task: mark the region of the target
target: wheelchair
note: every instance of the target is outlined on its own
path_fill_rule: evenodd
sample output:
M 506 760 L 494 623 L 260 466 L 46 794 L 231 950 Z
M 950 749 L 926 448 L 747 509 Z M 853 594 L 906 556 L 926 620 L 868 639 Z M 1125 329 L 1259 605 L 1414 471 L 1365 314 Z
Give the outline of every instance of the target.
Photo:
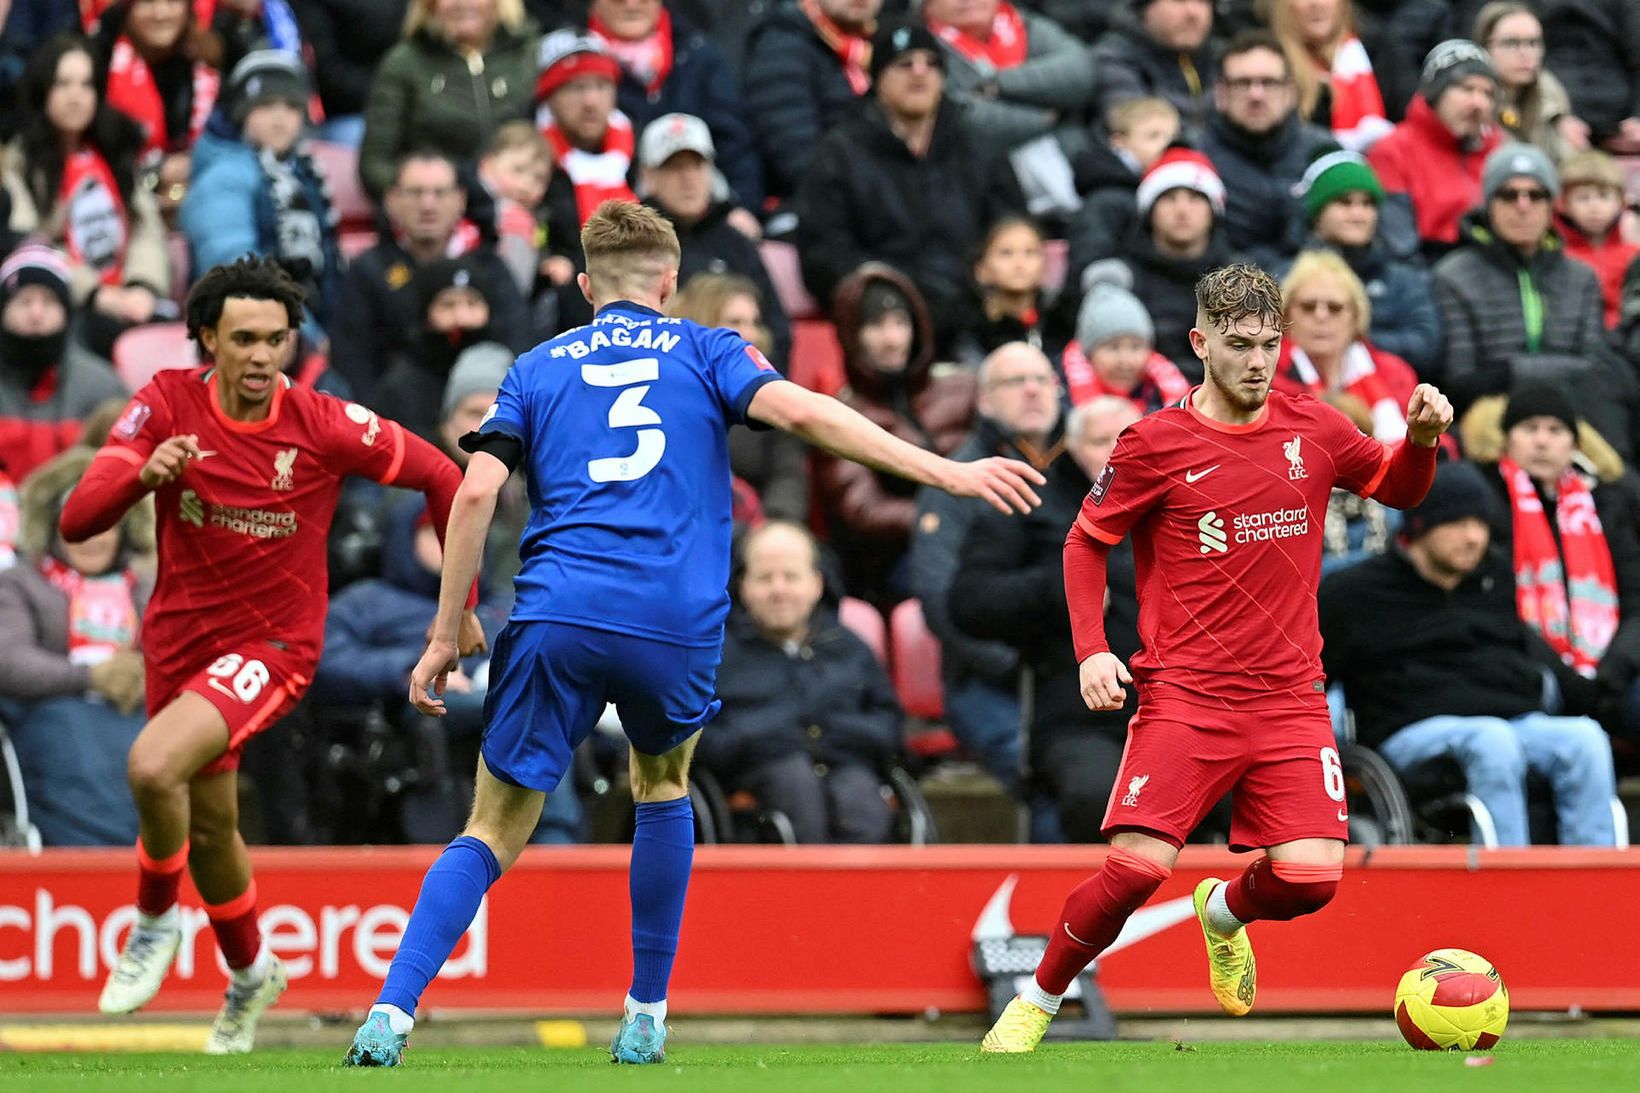
M 3 769 L 4 778 L 0 780 L 0 848 L 22 848 L 38 854 L 43 847 L 39 829 L 30 821 L 27 791 L 23 781 L 21 767 L 6 725 L 0 720 L 0 765 Z
M 722 842 L 797 845 L 797 840 L 789 819 L 780 810 L 763 807 L 751 793 L 744 791 L 729 794 L 709 770 L 698 766 L 691 773 L 691 796 L 696 798 L 697 816 L 702 803 L 708 813 L 714 833 Z M 937 828 L 931 811 L 915 778 L 904 768 L 894 765 L 887 768 L 882 787 L 893 813 L 893 839 L 896 844 L 920 846 L 938 843 Z

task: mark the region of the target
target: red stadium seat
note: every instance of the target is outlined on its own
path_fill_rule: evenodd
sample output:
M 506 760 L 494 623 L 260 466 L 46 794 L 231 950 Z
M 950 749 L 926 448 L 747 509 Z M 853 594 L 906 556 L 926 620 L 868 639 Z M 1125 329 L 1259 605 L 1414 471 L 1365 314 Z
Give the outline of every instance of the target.
M 890 629 L 893 660 L 892 677 L 902 705 L 908 715 L 930 721 L 943 719 L 943 689 L 941 671 L 941 650 L 938 640 L 927 627 L 919 600 L 911 599 L 897 604 L 890 616 Z
M 168 369 L 196 367 L 199 363 L 194 345 L 187 338 L 186 325 L 181 322 L 148 324 L 131 328 L 120 335 L 113 346 L 113 362 L 117 376 L 129 391 L 135 392 L 148 383 L 157 372 Z
M 889 666 L 886 623 L 881 613 L 871 604 L 861 599 L 844 596 L 839 603 L 839 618 L 841 623 L 865 642 L 886 670 Z
M 373 228 L 376 216 L 375 204 L 364 190 L 359 178 L 358 151 L 347 145 L 323 141 L 311 141 L 308 145 L 309 152 L 327 178 L 338 219 L 338 229 L 344 231 L 351 228 Z
M 844 386 L 846 380 L 843 351 L 834 326 L 825 320 L 806 319 L 792 322 L 792 349 L 788 373 L 788 378 L 810 389 L 825 394 L 834 394 Z
M 785 312 L 793 320 L 818 316 L 822 313 L 820 306 L 810 294 L 803 282 L 797 248 L 792 244 L 765 240 L 760 245 L 761 257 Z
M 374 229 L 352 228 L 339 232 L 338 247 L 344 258 L 350 260 L 374 246 L 378 240 L 378 234 Z

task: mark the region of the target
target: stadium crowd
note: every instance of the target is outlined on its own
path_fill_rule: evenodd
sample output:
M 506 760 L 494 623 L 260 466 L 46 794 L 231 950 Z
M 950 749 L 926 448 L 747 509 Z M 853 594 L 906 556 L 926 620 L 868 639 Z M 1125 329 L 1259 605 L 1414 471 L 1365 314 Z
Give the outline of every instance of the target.
M 1233 259 L 1258 262 L 1281 279 L 1288 323 L 1275 389 L 1324 399 L 1385 444 L 1404 441 L 1406 400 L 1419 380 L 1439 384 L 1462 418 L 1430 498 L 1404 514 L 1338 490 L 1326 514 L 1321 621 L 1341 729 L 1418 787 L 1440 763 L 1489 808 L 1499 842 L 1613 843 L 1617 774 L 1640 763 L 1640 253 L 1626 180 L 1640 162 L 1640 0 L 446 0 L 0 0 L 0 711 L 47 845 L 128 844 L 136 834 L 123 757 L 142 719 L 141 611 L 151 587 L 152 510 L 83 545 L 62 542 L 55 515 L 130 394 L 157 370 L 197 363 L 175 320 L 192 276 L 247 252 L 275 255 L 307 288 L 307 319 L 286 365 L 289 380 L 367 405 L 466 461 L 455 440 L 480 422 L 516 352 L 587 320 L 578 227 L 604 199 L 646 201 L 674 223 L 683 249 L 676 314 L 739 331 L 792 379 L 837 395 L 903 439 L 960 459 L 1007 453 L 1047 475 L 1040 511 L 1013 519 L 802 448 L 782 434 L 737 430 L 731 446 L 742 548 L 719 686 L 724 708 L 697 762 L 741 816 L 778 812 L 797 841 L 885 841 L 895 829 L 894 775 L 957 756 L 989 772 L 1043 841 L 1096 841 L 1131 710 L 1091 714 L 1079 698 L 1059 557 L 1065 531 L 1125 425 L 1184 397 L 1203 372 L 1189 344 L 1198 276 Z M 422 720 L 403 697 L 436 599 L 440 547 L 418 498 L 357 483 L 333 527 L 326 653 L 308 701 L 245 758 L 267 842 L 445 841 L 461 827 L 487 676 L 482 655 L 453 676 L 450 718 Z M 589 803 L 623 767 L 613 734 L 598 734 L 547 809 L 537 840 L 576 842 L 592 835 Z M 503 498 L 483 575 L 486 624 L 504 619 L 528 499 L 516 480 Z M 1124 660 L 1138 645 L 1132 552 L 1112 552 L 1106 632 Z

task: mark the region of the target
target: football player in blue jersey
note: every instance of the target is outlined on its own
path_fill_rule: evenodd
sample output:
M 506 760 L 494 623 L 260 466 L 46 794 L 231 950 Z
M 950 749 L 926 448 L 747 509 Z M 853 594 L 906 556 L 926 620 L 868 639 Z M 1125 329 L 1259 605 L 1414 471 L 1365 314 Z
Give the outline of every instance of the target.
M 517 858 L 578 745 L 613 701 L 629 740 L 631 784 L 637 816 L 631 859 L 633 978 L 611 1054 L 618 1062 L 651 1063 L 664 1059 L 666 997 L 693 855 L 694 822 L 685 779 L 697 739 L 720 705 L 713 695 L 729 601 L 731 498 L 727 435 L 731 425 L 779 428 L 846 458 L 1009 511 L 1030 511 L 1043 477 L 1025 463 L 999 458 L 958 464 L 893 437 L 838 401 L 784 380 L 741 336 L 664 315 L 678 281 L 679 245 L 671 225 L 652 209 L 614 201 L 603 204 L 582 230 L 587 269 L 579 283 L 595 310 L 595 321 L 542 344 L 517 359 L 482 426 L 461 441 L 473 455 L 451 511 L 439 607 L 426 652 L 411 675 L 410 699 L 423 713 L 442 715 L 444 679 L 456 664 L 456 636 L 465 594 L 473 582 L 498 492 L 515 467 L 524 466 L 532 512 L 521 541 L 515 610 L 494 644 L 473 815 L 429 871 L 382 990 L 346 1055 L 348 1065 L 389 1066 L 400 1063 L 419 998 L 473 919 L 485 892 Z

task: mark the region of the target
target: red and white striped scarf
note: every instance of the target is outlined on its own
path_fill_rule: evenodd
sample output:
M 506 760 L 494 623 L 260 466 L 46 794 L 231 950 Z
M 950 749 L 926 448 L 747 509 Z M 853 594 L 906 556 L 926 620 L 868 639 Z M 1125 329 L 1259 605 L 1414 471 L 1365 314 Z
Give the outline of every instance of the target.
M 870 88 L 869 68 L 871 55 L 871 43 L 869 34 L 855 34 L 844 30 L 821 9 L 818 0 L 801 0 L 801 10 L 814 26 L 820 38 L 834 53 L 842 63 L 843 71 L 852 92 L 857 96 L 864 95 Z
M 656 96 L 669 77 L 674 63 L 674 47 L 671 18 L 668 10 L 662 5 L 654 31 L 642 38 L 633 40 L 616 37 L 595 15 L 588 18 L 588 31 L 600 39 L 619 63 L 624 71 L 644 86 L 646 94 L 652 98 Z
M 105 98 L 109 106 L 135 121 L 144 133 L 144 143 L 139 153 L 139 161 L 153 161 L 170 152 L 191 148 L 203 130 L 217 99 L 221 78 L 217 70 L 199 61 L 193 62 L 193 90 L 188 132 L 185 141 L 167 131 L 165 105 L 150 68 L 129 38 L 122 35 L 116 42 L 110 59 Z
M 1345 149 L 1363 153 L 1395 127 L 1386 117 L 1382 96 L 1367 53 L 1359 38 L 1351 37 L 1339 44 L 1334 54 L 1330 72 L 1331 106 L 1331 125 L 1334 136 Z
M 1016 67 L 1027 60 L 1029 48 L 1028 34 L 1023 18 L 1014 6 L 1004 0 L 998 6 L 988 37 L 982 40 L 966 33 L 953 25 L 930 19 L 926 20 L 929 29 L 947 45 L 976 66 L 997 70 Z
M 635 138 L 631 121 L 619 110 L 612 112 L 601 149 L 596 152 L 585 151 L 574 146 L 560 128 L 547 105 L 543 104 L 537 112 L 537 125 L 551 147 L 556 165 L 566 173 L 574 187 L 580 224 L 584 224 L 604 200 L 638 201 L 627 180 L 635 152 Z
M 1181 400 L 1191 389 L 1191 384 L 1173 362 L 1160 353 L 1153 352 L 1146 362 L 1139 384 L 1128 392 L 1106 385 L 1077 341 L 1073 340 L 1067 346 L 1062 357 L 1062 366 L 1066 381 L 1067 393 L 1073 406 L 1079 406 L 1105 394 L 1129 399 L 1143 415 Z

